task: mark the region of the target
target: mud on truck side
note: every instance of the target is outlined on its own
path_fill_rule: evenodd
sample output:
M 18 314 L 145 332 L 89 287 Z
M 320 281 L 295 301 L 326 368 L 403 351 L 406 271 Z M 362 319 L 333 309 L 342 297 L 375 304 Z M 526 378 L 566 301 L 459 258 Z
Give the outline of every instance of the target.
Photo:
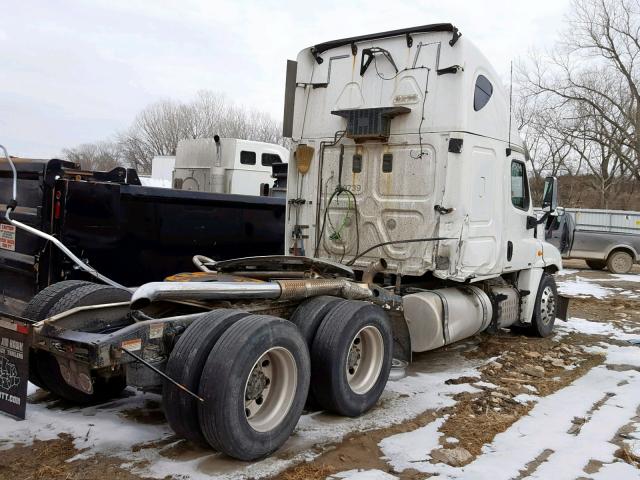
M 537 222 L 528 185 L 525 151 L 516 130 L 509 132 L 509 102 L 498 77 L 482 54 L 450 24 L 437 24 L 327 42 L 303 50 L 288 66 L 284 132 L 292 138 L 295 158 L 289 165 L 286 255 L 215 262 L 197 258 L 200 273 L 178 275 L 131 290 L 83 282 L 61 282 L 34 297 L 23 316 L 32 320 L 31 381 L 67 399 L 89 403 L 114 395 L 127 385 L 145 390 L 161 391 L 168 422 L 180 436 L 249 461 L 269 455 L 284 443 L 293 430 L 305 405 L 353 417 L 372 409 L 384 389 L 393 361 L 410 361 L 413 352 L 428 351 L 484 331 L 517 327 L 539 336 L 550 336 L 556 317 L 566 315 L 566 305 L 558 295 L 552 274 L 562 267 L 559 250 L 535 236 Z M 555 181 L 548 179 L 543 206 L 549 216 L 555 208 Z

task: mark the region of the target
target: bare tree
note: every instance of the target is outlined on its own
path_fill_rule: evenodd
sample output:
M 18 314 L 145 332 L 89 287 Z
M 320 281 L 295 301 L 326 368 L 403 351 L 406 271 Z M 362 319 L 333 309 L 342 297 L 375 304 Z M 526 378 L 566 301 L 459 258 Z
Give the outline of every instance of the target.
M 75 163 L 79 164 L 81 168 L 87 170 L 108 171 L 124 163 L 119 146 L 113 142 L 97 142 L 82 144 L 73 148 L 63 150 L 62 155 L 64 158 Z
M 526 69 L 521 70 L 523 82 L 530 95 L 548 94 L 558 99 L 560 105 L 573 120 L 584 121 L 583 115 L 599 117 L 607 133 L 616 138 L 609 146 L 622 164 L 640 180 L 640 79 L 638 57 L 640 53 L 640 2 L 636 0 L 574 0 L 563 40 L 555 50 L 545 56 L 533 56 Z

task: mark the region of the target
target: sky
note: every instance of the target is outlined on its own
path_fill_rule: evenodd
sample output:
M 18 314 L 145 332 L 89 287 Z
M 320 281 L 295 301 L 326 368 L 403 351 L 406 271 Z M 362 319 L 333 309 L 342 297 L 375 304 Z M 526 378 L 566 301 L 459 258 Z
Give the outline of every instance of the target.
M 327 40 L 439 22 L 451 22 L 483 51 L 503 78 L 508 78 L 510 61 L 526 54 L 532 48 L 542 49 L 552 44 L 561 28 L 571 0 L 538 0 L 534 3 L 510 0 L 429 0 L 307 1 L 147 0 L 69 0 L 23 1 L 0 0 L 2 19 L 0 23 L 0 140 L 14 156 L 45 158 L 59 156 L 63 148 L 110 138 L 129 127 L 137 112 L 149 104 L 163 99 L 190 100 L 199 90 L 209 90 L 223 94 L 237 104 L 268 112 L 278 119 L 282 117 L 286 60 L 295 58 L 301 49 Z

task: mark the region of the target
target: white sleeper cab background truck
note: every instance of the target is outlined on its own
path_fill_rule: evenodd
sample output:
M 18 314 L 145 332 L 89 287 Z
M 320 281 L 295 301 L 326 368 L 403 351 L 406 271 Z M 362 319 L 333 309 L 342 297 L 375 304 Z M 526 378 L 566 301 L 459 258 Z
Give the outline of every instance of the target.
M 72 281 L 58 283 L 37 294 L 20 317 L 3 316 L 4 332 L 23 335 L 28 346 L 28 375 L 32 382 L 68 400 L 90 404 L 118 394 L 126 386 L 161 393 L 168 423 L 181 437 L 247 461 L 270 455 L 288 439 L 306 406 L 354 417 L 374 408 L 395 365 L 402 369 L 414 353 L 428 351 L 484 331 L 514 326 L 539 336 L 550 335 L 557 316 L 566 316 L 566 304 L 557 294 L 553 274 L 562 267 L 559 250 L 535 236 L 537 223 L 527 179 L 524 149 L 516 131 L 510 131 L 509 102 L 487 60 L 452 24 L 437 24 L 328 42 L 305 49 L 288 65 L 284 128 L 294 143 L 288 183 L 287 255 L 245 258 L 216 262 L 200 257 L 193 259 L 200 270 L 128 290 L 100 276 L 102 284 Z M 556 209 L 556 183 L 551 177 L 546 184 L 543 205 L 546 218 Z

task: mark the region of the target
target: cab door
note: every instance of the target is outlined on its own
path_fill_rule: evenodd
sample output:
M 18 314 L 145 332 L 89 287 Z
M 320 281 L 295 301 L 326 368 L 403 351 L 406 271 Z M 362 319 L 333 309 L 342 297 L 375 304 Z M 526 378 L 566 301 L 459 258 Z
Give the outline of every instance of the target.
M 534 236 L 534 229 L 527 228 L 527 218 L 534 215 L 533 210 L 526 165 L 523 159 L 514 156 L 506 170 L 506 176 L 505 180 L 508 186 L 505 190 L 507 197 L 505 201 L 504 230 L 506 234 L 503 238 L 504 243 L 503 250 L 504 271 L 516 271 L 530 268 L 533 264 L 537 255 L 541 254 L 540 243 Z

